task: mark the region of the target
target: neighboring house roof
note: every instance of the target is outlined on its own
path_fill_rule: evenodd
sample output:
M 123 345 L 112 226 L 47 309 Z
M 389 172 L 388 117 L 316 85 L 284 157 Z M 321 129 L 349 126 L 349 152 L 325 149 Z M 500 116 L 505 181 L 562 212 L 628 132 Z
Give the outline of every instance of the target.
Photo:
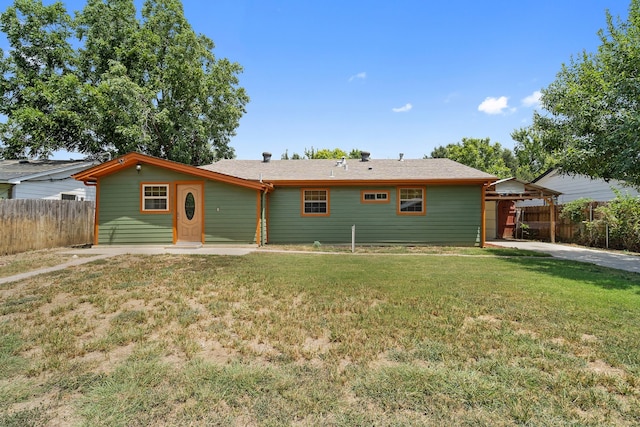
M 32 180 L 45 176 L 67 172 L 71 173 L 91 166 L 92 162 L 81 160 L 72 160 L 68 161 L 54 160 L 0 160 L 0 183 L 13 184 L 19 184 L 23 181 Z
M 124 169 L 138 166 L 151 165 L 182 173 L 207 179 L 214 180 L 253 189 L 264 190 L 268 190 L 270 186 L 260 182 L 255 182 L 236 177 L 230 176 L 188 165 L 138 153 L 133 152 L 90 168 L 75 174 L 71 176 L 77 180 L 82 181 L 87 185 L 94 185 L 100 177 L 106 176 Z
M 537 182 L 548 175 L 552 173 L 558 174 L 559 173 L 560 173 L 559 169 L 555 168 L 551 168 L 549 169 L 548 169 L 540 175 L 533 179 L 532 182 L 532 183 L 536 183 Z
M 391 184 L 400 182 L 404 183 L 419 182 L 474 184 L 483 183 L 495 180 L 494 176 L 448 159 L 425 159 L 383 160 L 371 159 L 364 161 L 358 159 L 334 160 L 317 159 L 287 160 L 222 160 L 210 165 L 201 166 L 199 168 L 249 180 L 269 182 L 278 185 L 308 185 L 312 184 L 333 185 L 348 185 L 356 183 L 364 183 L 379 184 L 387 182 Z

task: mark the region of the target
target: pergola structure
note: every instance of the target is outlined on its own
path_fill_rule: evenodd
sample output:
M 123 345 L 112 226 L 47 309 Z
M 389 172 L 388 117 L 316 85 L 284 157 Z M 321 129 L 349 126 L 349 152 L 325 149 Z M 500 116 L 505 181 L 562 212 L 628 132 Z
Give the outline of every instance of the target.
M 555 244 L 555 201 L 561 193 L 535 184 L 529 183 L 513 178 L 508 178 L 492 182 L 485 190 L 485 201 L 513 201 L 511 202 L 535 199 L 541 199 L 546 201 L 550 211 L 550 241 Z

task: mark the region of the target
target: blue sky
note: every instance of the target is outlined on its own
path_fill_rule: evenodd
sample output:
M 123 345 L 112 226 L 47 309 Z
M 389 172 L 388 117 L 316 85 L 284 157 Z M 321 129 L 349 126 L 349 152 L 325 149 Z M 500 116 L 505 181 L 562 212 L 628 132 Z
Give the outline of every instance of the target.
M 606 26 L 605 9 L 625 20 L 630 0 L 447 1 L 399 0 L 394 2 L 273 0 L 183 0 L 185 15 L 197 33 L 204 33 L 216 43 L 215 55 L 240 63 L 245 69 L 239 80 L 252 99 L 231 143 L 239 159 L 260 159 L 262 151 L 269 151 L 278 159 L 285 151 L 302 154 L 306 147 L 370 150 L 372 158 L 396 158 L 401 151 L 408 158 L 422 158 L 438 146 L 459 142 L 463 138 L 487 138 L 513 149 L 511 131 L 530 124 L 536 104 L 536 93 L 554 81 L 561 65 L 584 50 L 595 52 L 599 43 L 598 30 Z M 65 1 L 69 10 L 81 9 L 85 1 Z M 13 2 L 0 0 L 1 10 Z M 0 47 L 6 48 L 6 42 L 0 39 Z M 57 156 L 68 158 L 68 152 Z

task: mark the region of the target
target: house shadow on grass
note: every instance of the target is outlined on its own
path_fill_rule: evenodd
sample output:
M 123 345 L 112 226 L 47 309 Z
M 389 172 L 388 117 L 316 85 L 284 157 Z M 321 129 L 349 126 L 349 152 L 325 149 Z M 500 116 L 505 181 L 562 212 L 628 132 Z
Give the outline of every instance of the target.
M 538 257 L 510 257 L 504 258 L 504 261 L 514 264 L 522 270 L 545 274 L 559 278 L 588 283 L 605 289 L 618 290 L 627 290 L 634 289 L 640 296 L 640 274 L 596 265 L 584 262 L 565 260 L 549 257 L 544 258 Z

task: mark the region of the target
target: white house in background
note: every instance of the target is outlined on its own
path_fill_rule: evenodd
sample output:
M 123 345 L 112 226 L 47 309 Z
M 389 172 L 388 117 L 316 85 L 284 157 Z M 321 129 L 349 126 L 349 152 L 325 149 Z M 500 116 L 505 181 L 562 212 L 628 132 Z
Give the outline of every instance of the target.
M 564 174 L 556 169 L 552 169 L 537 177 L 532 183 L 562 193 L 557 198 L 556 204 L 561 205 L 574 200 L 582 198 L 586 198 L 601 202 L 609 201 L 615 198 L 615 193 L 612 189 L 617 189 L 624 195 L 639 196 L 640 192 L 636 189 L 627 185 L 623 182 L 615 180 L 606 181 L 602 179 L 593 179 L 587 176 L 581 175 L 572 175 Z M 517 203 L 518 207 L 531 206 L 539 206 L 544 204 L 544 200 L 525 200 Z
M 95 201 L 95 187 L 85 186 L 70 176 L 92 166 L 95 162 L 83 160 L 71 160 L 67 161 L 55 160 L 0 160 L 0 199 L 43 199 L 66 200 Z

